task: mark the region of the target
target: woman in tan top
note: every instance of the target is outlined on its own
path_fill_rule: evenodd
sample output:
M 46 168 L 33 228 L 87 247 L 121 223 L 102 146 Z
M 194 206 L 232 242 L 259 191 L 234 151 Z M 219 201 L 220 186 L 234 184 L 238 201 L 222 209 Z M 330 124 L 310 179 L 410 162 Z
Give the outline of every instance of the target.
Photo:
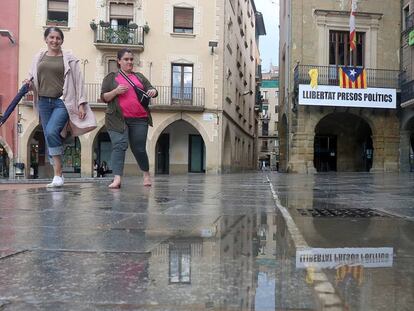
M 33 77 L 33 81 L 29 83 L 34 93 L 34 106 L 38 110 L 48 150 L 49 157 L 54 169 L 54 176 L 53 180 L 47 187 L 61 187 L 64 183 L 62 172 L 63 137 L 65 137 L 68 129 L 75 136 L 85 133 L 96 128 L 96 121 L 92 112 L 89 106 L 86 102 L 83 79 L 80 71 L 79 62 L 72 54 L 62 51 L 62 45 L 64 38 L 63 32 L 58 27 L 48 27 L 44 33 L 44 37 L 47 47 L 47 51 L 42 51 L 35 56 L 29 78 L 26 83 Z

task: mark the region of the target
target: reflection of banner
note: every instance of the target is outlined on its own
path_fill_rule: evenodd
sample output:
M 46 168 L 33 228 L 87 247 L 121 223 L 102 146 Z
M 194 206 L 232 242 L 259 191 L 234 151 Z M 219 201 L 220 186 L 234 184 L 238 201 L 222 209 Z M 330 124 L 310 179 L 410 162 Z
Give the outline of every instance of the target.
M 302 250 L 297 250 L 296 255 L 296 268 L 306 268 L 310 267 L 321 268 L 335 268 L 339 266 L 349 265 L 360 265 L 366 268 L 369 267 L 392 267 L 393 261 L 393 248 L 387 247 L 381 248 L 314 248 Z

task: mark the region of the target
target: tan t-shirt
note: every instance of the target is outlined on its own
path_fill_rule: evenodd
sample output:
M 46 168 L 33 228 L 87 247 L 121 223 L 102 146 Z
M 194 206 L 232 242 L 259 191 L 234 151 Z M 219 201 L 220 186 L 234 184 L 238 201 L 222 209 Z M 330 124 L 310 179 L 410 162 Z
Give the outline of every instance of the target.
M 38 66 L 39 96 L 58 98 L 62 95 L 63 91 L 64 79 L 64 69 L 63 56 L 50 56 L 44 55 Z

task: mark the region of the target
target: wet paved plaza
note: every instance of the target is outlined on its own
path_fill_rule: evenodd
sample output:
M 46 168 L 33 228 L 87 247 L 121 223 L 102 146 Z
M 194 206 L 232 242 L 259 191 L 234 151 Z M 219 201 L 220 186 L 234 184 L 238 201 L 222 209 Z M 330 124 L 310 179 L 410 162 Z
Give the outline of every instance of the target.
M 213 176 L 193 175 L 156 177 L 152 188 L 142 188 L 140 179 L 127 179 L 120 190 L 106 190 L 106 183 L 89 183 L 67 184 L 64 189 L 52 190 L 41 187 L 0 188 L 0 310 L 362 310 L 414 310 L 414 175 L 351 174 L 289 175 L 270 172 Z M 369 209 L 380 214 L 363 214 Z

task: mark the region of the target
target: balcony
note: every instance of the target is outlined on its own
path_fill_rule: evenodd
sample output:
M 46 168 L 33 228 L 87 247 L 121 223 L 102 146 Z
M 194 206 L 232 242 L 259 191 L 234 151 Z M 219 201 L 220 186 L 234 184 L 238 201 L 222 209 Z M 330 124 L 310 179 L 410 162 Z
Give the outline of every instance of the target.
M 413 13 L 409 15 L 405 18 L 405 26 L 403 31 L 408 33 L 410 31 L 414 28 L 414 13 Z
M 412 106 L 414 103 L 414 80 L 411 80 L 411 81 L 404 83 L 401 86 L 401 107 L 403 107 Z
M 264 113 L 266 114 L 260 113 L 260 119 L 263 120 L 270 120 L 271 118 L 271 114 L 269 113 Z
M 134 27 L 126 26 L 103 26 L 99 24 L 93 24 L 94 38 L 94 45 L 99 49 L 113 49 L 128 48 L 135 51 L 142 51 L 144 48 L 144 28 L 141 26 Z
M 300 84 L 310 84 L 310 77 L 308 73 L 310 69 L 318 69 L 318 85 L 326 85 L 339 86 L 339 79 L 338 72 L 339 66 L 326 66 L 304 65 L 297 65 L 294 72 L 294 77 L 295 89 L 297 89 Z M 368 87 L 375 88 L 382 88 L 399 89 L 399 75 L 400 71 L 396 70 L 372 69 L 366 69 L 367 81 Z
M 204 111 L 205 101 L 205 88 L 197 87 L 184 87 L 158 86 L 154 86 L 158 91 L 158 97 L 151 100 L 152 109 L 157 110 L 179 110 L 200 111 Z
M 151 100 L 151 110 L 157 110 L 200 111 L 204 111 L 205 101 L 205 88 L 196 87 L 192 88 L 185 88 L 166 86 L 154 86 L 158 91 L 158 97 Z M 101 84 L 95 83 L 85 83 L 86 89 L 87 99 L 89 103 L 101 103 L 100 96 Z

